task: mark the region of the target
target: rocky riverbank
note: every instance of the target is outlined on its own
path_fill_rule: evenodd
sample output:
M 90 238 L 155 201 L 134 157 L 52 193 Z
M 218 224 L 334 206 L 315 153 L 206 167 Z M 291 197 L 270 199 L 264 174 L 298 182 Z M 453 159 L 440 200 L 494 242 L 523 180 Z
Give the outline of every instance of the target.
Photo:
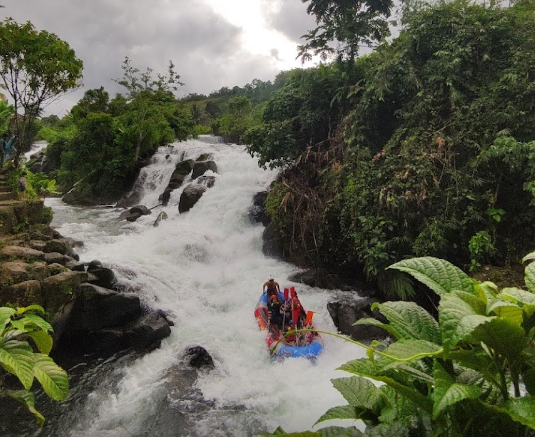
M 25 199 L 12 189 L 8 175 L 3 172 L 0 176 L 0 306 L 20 307 L 37 304 L 44 308 L 54 329 L 54 347 L 52 355 L 69 356 L 71 363 L 74 356 L 88 356 L 103 357 L 131 348 L 141 351 L 149 351 L 158 346 L 162 339 L 170 335 L 172 323 L 161 312 L 143 307 L 137 294 L 119 291 L 114 272 L 96 260 L 81 262 L 74 248 L 83 243 L 64 237 L 48 225 L 52 214 L 41 199 Z

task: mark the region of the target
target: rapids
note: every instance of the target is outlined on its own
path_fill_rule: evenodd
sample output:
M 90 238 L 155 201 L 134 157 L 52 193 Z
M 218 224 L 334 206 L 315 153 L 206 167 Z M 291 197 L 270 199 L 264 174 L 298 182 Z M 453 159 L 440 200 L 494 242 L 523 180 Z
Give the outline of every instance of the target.
M 289 359 L 281 363 L 270 361 L 263 332 L 259 331 L 253 312 L 265 280 L 272 275 L 283 287 L 295 285 L 305 309 L 315 310 L 315 325 L 319 330 L 337 332 L 325 307 L 333 293 L 291 282 L 286 278 L 297 269 L 289 264 L 264 256 L 262 252 L 262 224 L 251 224 L 248 214 L 254 193 L 267 189 L 277 172 L 259 168 L 257 160 L 249 156 L 242 146 L 223 144 L 213 137 L 202 137 L 161 148 L 139 177 L 145 193 L 141 203 L 153 209 L 151 215 L 143 216 L 134 223 L 117 220 L 121 210 L 114 208 L 85 208 L 69 206 L 56 199 L 47 199 L 55 214 L 53 224 L 63 235 L 84 241 L 84 247 L 77 249 L 82 261 L 98 260 L 115 271 L 122 285 L 139 293 L 145 305 L 167 311 L 175 324 L 171 336 L 163 341 L 161 348 L 137 360 L 113 359 L 99 365 L 80 381 L 65 405 L 47 419 L 47 425 L 35 436 L 90 437 L 252 436 L 259 431 L 273 432 L 278 425 L 288 432 L 303 431 L 329 425 L 348 425 L 352 423 L 325 423 L 314 427 L 315 421 L 332 406 L 347 404 L 329 380 L 350 375 L 335 369 L 340 365 L 364 354 L 356 346 L 334 337 L 324 336 L 325 349 L 315 364 L 303 359 Z M 196 158 L 202 153 L 211 153 L 218 168 L 215 183 L 189 212 L 179 215 L 177 206 L 182 187 L 174 191 L 167 207 L 158 206 L 158 195 L 162 193 L 177 162 L 184 159 Z M 185 348 L 200 344 L 213 356 L 215 370 L 196 373 L 185 367 L 182 361 Z M 153 223 L 162 209 L 169 218 L 154 228 Z

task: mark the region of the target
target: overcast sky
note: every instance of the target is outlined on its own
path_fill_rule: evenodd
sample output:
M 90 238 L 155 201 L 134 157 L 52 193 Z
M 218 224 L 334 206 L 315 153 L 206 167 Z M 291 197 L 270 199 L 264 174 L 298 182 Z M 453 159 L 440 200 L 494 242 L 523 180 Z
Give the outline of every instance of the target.
M 300 37 L 315 26 L 314 19 L 306 14 L 306 5 L 300 0 L 0 0 L 5 7 L 0 10 L 1 18 L 11 17 L 20 23 L 29 21 L 39 30 L 46 30 L 55 34 L 70 45 L 84 64 L 83 80 L 84 88 L 68 95 L 46 109 L 47 114 L 55 113 L 61 117 L 83 96 L 84 91 L 102 86 L 113 96 L 124 89 L 111 80 L 122 77 L 121 65 L 126 55 L 131 59 L 132 65 L 143 71 L 149 66 L 156 73 L 166 74 L 168 63 L 172 60 L 185 85 L 180 90 L 178 97 L 193 93 L 208 94 L 223 87 L 243 86 L 254 79 L 273 80 L 278 72 L 301 66 L 300 61 L 296 60 L 297 45 L 303 42 Z

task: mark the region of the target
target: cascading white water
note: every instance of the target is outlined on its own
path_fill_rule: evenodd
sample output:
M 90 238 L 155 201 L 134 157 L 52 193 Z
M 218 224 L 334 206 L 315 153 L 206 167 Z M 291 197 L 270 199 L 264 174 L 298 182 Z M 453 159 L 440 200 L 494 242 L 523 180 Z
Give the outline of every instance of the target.
M 63 425 L 64 435 L 82 437 L 177 436 L 250 436 L 261 430 L 273 431 L 278 425 L 288 432 L 311 429 L 318 418 L 331 407 L 345 404 L 344 398 L 331 386 L 330 378 L 351 376 L 335 369 L 340 365 L 363 354 L 357 347 L 334 337 L 324 336 L 325 350 L 314 365 L 305 359 L 289 359 L 279 364 L 270 360 L 263 332 L 259 331 L 253 312 L 264 282 L 270 276 L 274 276 L 282 286 L 296 286 L 305 308 L 316 311 L 315 322 L 318 329 L 335 332 L 335 328 L 325 307 L 333 293 L 289 282 L 287 278 L 296 269 L 291 265 L 264 256 L 261 251 L 263 226 L 250 223 L 248 212 L 254 194 L 267 188 L 276 175 L 273 171 L 263 171 L 241 146 L 221 144 L 208 137 L 174 144 L 160 150 L 143 173 L 144 196 L 141 202 L 149 207 L 156 206 L 158 195 L 162 193 L 177 162 L 183 159 L 196 158 L 202 153 L 210 153 L 218 167 L 215 183 L 189 212 L 179 215 L 177 204 L 183 188 L 175 190 L 167 207 L 156 207 L 151 215 L 143 216 L 134 223 L 118 221 L 120 210 L 100 208 L 86 209 L 67 206 L 56 199 L 46 200 L 55 212 L 54 224 L 63 235 L 84 241 L 85 246 L 78 251 L 83 262 L 97 259 L 114 269 L 121 282 L 139 293 L 146 305 L 167 311 L 175 324 L 170 337 L 164 340 L 160 348 L 117 371 L 118 381 L 112 386 L 105 384 L 96 387 L 86 401 L 77 404 L 75 413 L 70 415 L 68 426 Z M 204 402 L 203 406 L 177 388 L 175 377 L 180 371 L 177 367 L 186 348 L 193 345 L 203 346 L 215 360 L 215 370 L 201 372 L 195 382 L 195 388 Z M 161 209 L 169 215 L 157 228 L 152 225 Z M 162 405 L 166 405 L 176 421 L 162 420 Z

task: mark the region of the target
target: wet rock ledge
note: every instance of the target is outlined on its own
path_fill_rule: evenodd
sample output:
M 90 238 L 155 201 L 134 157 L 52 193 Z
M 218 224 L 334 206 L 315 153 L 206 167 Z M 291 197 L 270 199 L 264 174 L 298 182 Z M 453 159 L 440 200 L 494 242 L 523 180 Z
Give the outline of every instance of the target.
M 83 243 L 65 237 L 43 222 L 50 218 L 51 214 L 40 200 L 20 200 L 6 188 L 5 176 L 0 174 L 0 194 L 6 193 L 0 204 L 0 306 L 20 307 L 37 304 L 44 308 L 53 327 L 54 347 L 52 355 L 67 356 L 71 359 L 75 356 L 107 357 L 124 350 L 133 349 L 140 352 L 148 352 L 159 346 L 162 339 L 170 335 L 172 323 L 162 312 L 142 307 L 139 297 L 133 293 L 119 291 L 116 286 L 117 282 L 113 271 L 98 261 L 80 262 L 74 248 Z

